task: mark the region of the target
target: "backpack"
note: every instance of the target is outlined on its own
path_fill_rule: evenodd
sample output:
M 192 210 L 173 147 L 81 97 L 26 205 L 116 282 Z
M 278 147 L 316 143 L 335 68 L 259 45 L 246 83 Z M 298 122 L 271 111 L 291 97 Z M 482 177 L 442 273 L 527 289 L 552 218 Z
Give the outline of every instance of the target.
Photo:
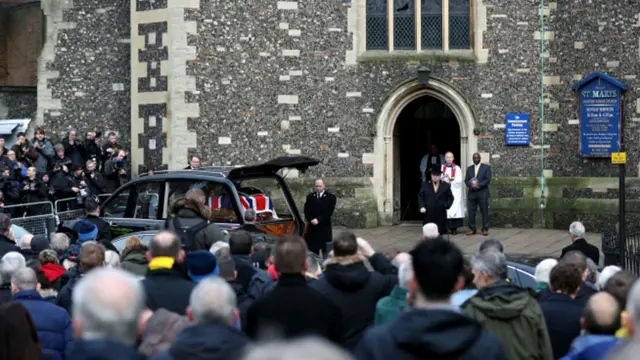
M 167 219 L 167 224 L 168 226 L 170 220 L 173 226 L 173 230 L 178 236 L 181 240 L 183 247 L 188 251 L 192 250 L 194 246 L 195 235 L 200 231 L 206 228 L 212 222 L 209 220 L 205 220 L 195 225 L 190 227 L 186 227 L 182 226 L 178 217 L 174 217 L 173 220 Z M 167 226 L 166 225 L 166 229 L 171 227 Z

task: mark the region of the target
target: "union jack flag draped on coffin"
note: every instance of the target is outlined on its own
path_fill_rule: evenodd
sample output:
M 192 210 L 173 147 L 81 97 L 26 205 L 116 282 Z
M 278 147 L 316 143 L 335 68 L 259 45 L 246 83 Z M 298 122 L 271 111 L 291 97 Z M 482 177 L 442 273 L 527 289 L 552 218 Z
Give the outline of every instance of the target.
M 274 219 L 277 217 L 271 198 L 263 194 L 245 195 L 239 194 L 240 203 L 245 211 L 250 208 L 256 211 L 256 214 L 267 213 L 271 213 Z M 233 209 L 232 203 L 233 205 L 232 197 L 226 194 L 219 196 L 211 196 L 209 200 L 211 210 L 223 209 Z

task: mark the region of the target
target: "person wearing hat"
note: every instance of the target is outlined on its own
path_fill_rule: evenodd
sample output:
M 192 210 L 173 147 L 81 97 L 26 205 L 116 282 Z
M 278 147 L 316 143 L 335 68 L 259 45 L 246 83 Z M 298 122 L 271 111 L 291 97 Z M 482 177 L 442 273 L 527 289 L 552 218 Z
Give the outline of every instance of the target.
M 187 260 L 188 276 L 193 282 L 198 283 L 206 278 L 219 275 L 219 270 L 216 257 L 209 251 L 205 250 L 196 250 L 198 251 L 193 251 L 187 254 Z
M 77 222 L 72 230 L 77 233 L 78 238 L 77 239 L 78 243 L 82 244 L 84 242 L 93 240 L 98 242 L 105 247 L 106 250 L 110 250 L 114 251 L 119 254 L 117 248 L 108 240 L 100 239 L 98 235 L 99 235 L 99 230 L 97 226 L 89 220 L 85 219 Z
M 421 189 L 418 195 L 418 204 L 421 212 L 424 216 L 423 225 L 430 223 L 434 223 L 438 226 L 439 234 L 447 234 L 447 210 L 453 205 L 454 197 L 449 184 L 441 181 L 442 170 L 440 164 L 429 166 L 430 179 L 422 183 Z

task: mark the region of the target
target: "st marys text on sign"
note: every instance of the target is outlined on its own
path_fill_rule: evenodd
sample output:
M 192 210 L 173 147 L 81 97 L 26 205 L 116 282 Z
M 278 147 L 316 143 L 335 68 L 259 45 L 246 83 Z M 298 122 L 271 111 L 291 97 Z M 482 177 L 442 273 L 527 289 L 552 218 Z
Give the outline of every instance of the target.
M 578 91 L 580 104 L 580 155 L 584 157 L 595 157 L 610 158 L 612 153 L 619 152 L 622 130 L 621 106 L 622 92 L 627 89 L 626 85 L 602 73 L 594 73 L 572 87 Z

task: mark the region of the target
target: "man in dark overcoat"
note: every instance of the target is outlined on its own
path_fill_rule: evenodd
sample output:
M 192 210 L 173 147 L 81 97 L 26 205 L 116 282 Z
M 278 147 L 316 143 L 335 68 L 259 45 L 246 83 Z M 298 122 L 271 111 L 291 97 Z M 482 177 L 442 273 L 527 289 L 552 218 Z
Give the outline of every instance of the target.
M 324 182 L 321 178 L 315 181 L 315 191 L 309 194 L 304 205 L 304 214 L 307 222 L 306 229 L 305 239 L 307 243 L 309 250 L 319 255 L 321 249 L 324 253 L 326 250 L 326 244 L 332 242 L 332 227 L 331 218 L 335 208 L 336 202 L 336 196 L 326 191 Z
M 422 183 L 422 186 L 418 196 L 418 204 L 420 208 L 420 212 L 424 215 L 423 225 L 427 223 L 434 223 L 438 226 L 439 234 L 447 234 L 447 210 L 453 205 L 454 197 L 449 184 L 441 181 L 442 170 L 440 165 L 431 165 L 428 169 L 430 173 L 430 179 Z

